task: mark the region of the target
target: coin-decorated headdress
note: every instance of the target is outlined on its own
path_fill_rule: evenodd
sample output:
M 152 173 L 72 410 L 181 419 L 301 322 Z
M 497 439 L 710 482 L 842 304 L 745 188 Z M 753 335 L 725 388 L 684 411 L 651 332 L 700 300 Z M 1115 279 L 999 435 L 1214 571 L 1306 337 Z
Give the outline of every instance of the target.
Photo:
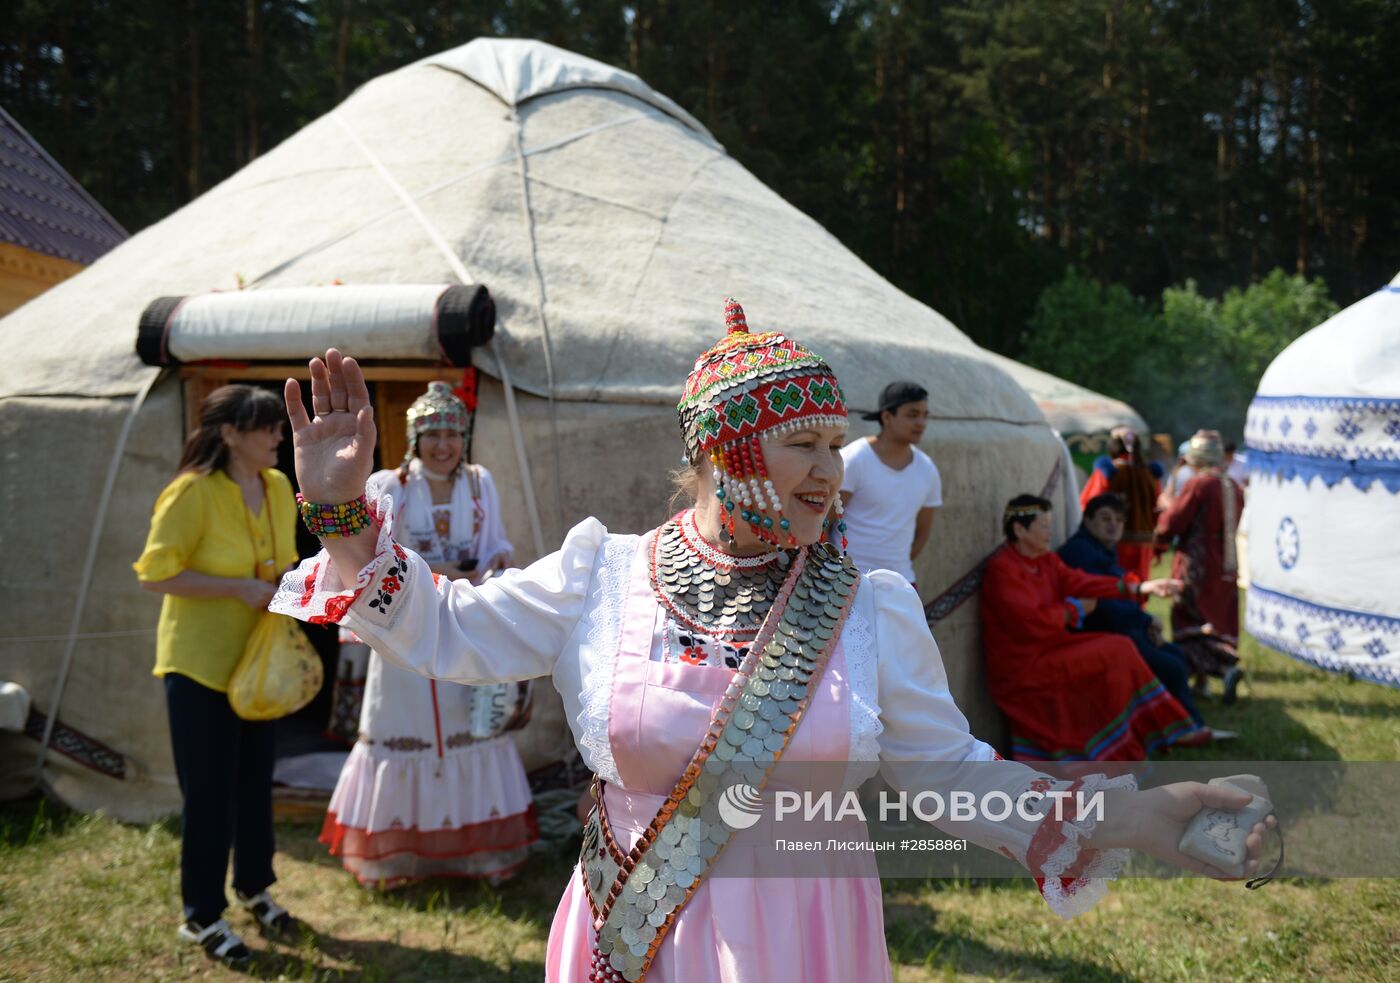
M 469 429 L 470 413 L 463 401 L 454 394 L 450 385 L 441 381 L 429 382 L 427 391 L 412 403 L 406 414 L 407 444 L 406 463 L 416 454 L 418 438 L 427 431 L 438 429 L 452 430 L 465 435 Z
M 848 420 L 844 397 L 832 369 L 820 356 L 779 332 L 750 332 L 742 308 L 733 298 L 725 299 L 726 334 L 722 340 L 697 359 L 677 408 L 681 430 L 690 461 L 697 465 L 708 458 L 714 470 L 716 493 L 725 506 L 731 538 L 735 512 L 759 537 L 779 545 L 796 545 L 777 494 L 767 476 L 760 443 L 761 435 L 813 426 L 845 426 Z M 838 497 L 834 522 L 841 528 Z

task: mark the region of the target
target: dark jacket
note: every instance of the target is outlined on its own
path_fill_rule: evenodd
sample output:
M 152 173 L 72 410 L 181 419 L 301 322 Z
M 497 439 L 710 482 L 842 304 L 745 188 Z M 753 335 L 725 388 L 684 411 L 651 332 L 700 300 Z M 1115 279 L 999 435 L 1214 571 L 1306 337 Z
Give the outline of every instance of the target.
M 1082 525 L 1077 532 L 1059 548 L 1058 553 L 1064 564 L 1089 573 L 1119 577 L 1125 574 L 1118 562 L 1114 551 L 1105 547 Z M 1130 600 L 1105 599 L 1098 601 L 1096 608 L 1085 620 L 1082 630 L 1132 635 L 1139 631 L 1145 632 L 1152 622 L 1152 618 L 1142 607 Z

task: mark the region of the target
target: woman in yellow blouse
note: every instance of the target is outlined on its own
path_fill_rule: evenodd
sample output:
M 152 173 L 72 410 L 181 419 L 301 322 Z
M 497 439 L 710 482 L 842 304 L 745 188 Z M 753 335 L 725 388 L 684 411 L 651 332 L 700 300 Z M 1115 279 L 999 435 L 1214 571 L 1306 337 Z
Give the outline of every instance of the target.
M 176 772 L 183 796 L 181 886 L 185 920 L 178 933 L 226 963 L 245 963 L 252 954 L 223 918 L 229 850 L 234 849 L 234 891 L 266 931 L 286 932 L 295 922 L 266 892 L 275 879 L 271 788 L 275 722 L 247 722 L 235 716 L 225 695 L 229 679 L 282 571 L 295 562 L 295 503 L 289 479 L 275 468 L 286 421 L 281 402 L 271 391 L 235 384 L 213 391 L 201 407 L 200 426 L 188 436 L 176 476 L 157 499 L 145 551 L 133 566 L 146 589 L 164 594 L 158 629 L 155 674 L 164 678 Z

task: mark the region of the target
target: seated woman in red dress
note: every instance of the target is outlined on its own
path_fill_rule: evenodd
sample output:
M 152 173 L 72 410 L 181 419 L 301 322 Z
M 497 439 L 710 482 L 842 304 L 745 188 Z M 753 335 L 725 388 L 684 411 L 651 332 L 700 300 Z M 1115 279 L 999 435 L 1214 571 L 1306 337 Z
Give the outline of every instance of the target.
M 1010 721 L 1013 757 L 1019 760 L 1143 760 L 1153 750 L 1176 742 L 1196 729 L 1184 707 L 1167 692 L 1127 637 L 1078 631 L 1085 615 L 1093 610 L 1097 598 L 1171 596 L 1180 590 L 1180 582 L 1169 580 L 1140 581 L 1132 574 L 1117 578 L 1086 573 L 1067 567 L 1051 549 L 1051 502 L 1033 495 L 1015 497 L 1005 509 L 1003 526 L 1008 544 L 990 559 L 983 579 L 981 607 L 989 691 Z

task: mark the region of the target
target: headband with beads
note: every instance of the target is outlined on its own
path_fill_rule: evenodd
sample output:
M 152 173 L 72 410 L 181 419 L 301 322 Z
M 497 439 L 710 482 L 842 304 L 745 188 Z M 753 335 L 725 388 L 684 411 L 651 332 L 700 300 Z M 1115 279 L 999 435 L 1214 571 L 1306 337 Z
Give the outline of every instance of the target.
M 1037 505 L 1032 504 L 1018 507 L 1006 506 L 1003 515 L 1003 522 L 1014 519 L 1021 520 L 1032 520 L 1037 516 L 1050 510 Z
M 736 517 L 747 524 L 757 537 L 780 547 L 797 545 L 764 461 L 760 439 L 763 434 L 790 432 L 813 426 L 847 426 L 844 396 L 829 365 L 813 352 L 778 332 L 750 333 L 742 307 L 729 297 L 725 303 L 727 333 L 720 342 L 697 359 L 677 408 L 681 430 L 691 462 L 710 461 L 718 497 L 724 506 L 724 523 L 732 541 Z M 835 503 L 835 516 L 824 523 L 825 536 L 846 546 L 839 496 Z

